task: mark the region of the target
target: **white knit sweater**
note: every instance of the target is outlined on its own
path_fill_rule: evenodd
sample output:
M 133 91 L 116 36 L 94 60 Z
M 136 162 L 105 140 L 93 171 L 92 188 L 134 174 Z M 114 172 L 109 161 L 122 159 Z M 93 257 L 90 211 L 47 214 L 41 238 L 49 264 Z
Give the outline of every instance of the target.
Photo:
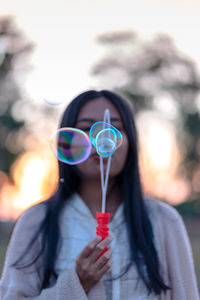
M 123 203 L 118 208 L 114 216 L 109 225 L 110 233 L 114 238 L 111 246 L 113 250 L 112 258 L 114 262 L 112 266 L 111 272 L 107 273 L 103 278 L 103 282 L 106 295 L 106 300 L 118 300 L 122 299 L 131 300 L 142 300 L 147 299 L 147 295 L 148 293 L 143 283 L 139 278 L 137 271 L 134 264 L 122 278 L 111 281 L 109 281 L 112 277 L 121 274 L 125 269 L 130 261 L 130 256 L 129 245 L 125 221 L 123 211 Z M 78 194 L 76 194 L 68 200 L 62 213 L 60 225 L 61 231 L 61 237 L 60 250 L 56 264 L 56 270 L 59 275 L 63 270 L 75 267 L 75 259 L 82 249 L 95 237 L 96 221 L 88 208 Z M 148 299 L 152 299 L 157 300 L 159 298 L 154 295 L 153 298 L 149 296 Z
M 77 194 L 67 200 L 60 219 L 61 231 L 61 237 L 59 245 L 60 250 L 56 262 L 56 270 L 59 275 L 56 282 L 53 282 L 50 287 L 41 291 L 43 263 L 42 257 L 33 265 L 28 269 L 17 269 L 11 266 L 23 251 L 45 213 L 44 205 L 38 205 L 33 207 L 26 211 L 16 224 L 7 252 L 3 273 L 0 284 L 0 300 L 108 300 L 136 300 L 141 300 L 145 299 L 154 300 L 199 300 L 192 258 L 191 250 L 186 231 L 181 218 L 175 210 L 168 205 L 158 201 L 148 200 L 147 203 L 148 210 L 152 221 L 156 244 L 162 268 L 161 271 L 164 281 L 172 288 L 168 292 L 159 296 L 151 295 L 147 297 L 146 289 L 141 279 L 138 280 L 138 276 L 136 268 L 133 265 L 128 272 L 121 278 L 110 282 L 106 280 L 113 274 L 116 275 L 120 273 L 128 263 L 130 256 L 122 204 L 118 209 L 110 223 L 110 233 L 115 237 L 112 243 L 113 251 L 113 262 L 112 274 L 106 274 L 100 282 L 86 294 L 81 285 L 78 277 L 75 271 L 75 259 L 78 254 L 89 241 L 94 238 L 96 223 L 89 210 L 80 197 Z M 26 257 L 24 257 L 25 262 L 29 261 L 36 249 L 40 248 L 40 238 Z

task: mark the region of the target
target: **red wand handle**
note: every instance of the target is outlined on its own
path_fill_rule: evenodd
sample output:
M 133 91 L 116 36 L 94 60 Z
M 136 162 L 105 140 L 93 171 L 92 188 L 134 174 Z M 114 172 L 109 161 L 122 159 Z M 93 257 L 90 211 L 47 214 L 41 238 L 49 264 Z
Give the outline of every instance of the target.
M 105 213 L 97 212 L 96 215 L 97 224 L 96 229 L 96 235 L 100 236 L 102 239 L 102 240 L 109 236 L 109 226 L 108 226 L 110 218 L 110 213 Z M 97 259 L 103 255 L 103 253 L 107 251 L 108 250 L 107 246 L 101 253 Z

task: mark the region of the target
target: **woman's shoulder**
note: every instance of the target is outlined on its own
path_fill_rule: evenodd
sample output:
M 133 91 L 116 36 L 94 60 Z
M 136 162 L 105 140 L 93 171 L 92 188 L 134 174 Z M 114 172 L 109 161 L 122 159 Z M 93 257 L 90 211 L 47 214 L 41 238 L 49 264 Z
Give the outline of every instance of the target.
M 43 220 L 46 214 L 46 206 L 47 208 L 46 202 L 42 202 L 32 206 L 22 213 L 22 214 L 18 219 L 16 223 L 15 228 L 23 228 L 28 230 L 39 226 Z
M 11 235 L 10 238 L 8 250 L 9 255 L 11 255 L 13 262 L 13 264 L 15 260 L 18 256 L 19 258 L 28 246 L 29 248 L 29 244 L 33 241 L 34 245 L 32 244 L 31 248 L 32 250 L 30 251 L 35 251 L 35 249 L 39 246 L 38 242 L 42 236 L 40 234 L 40 226 L 45 216 L 45 214 L 46 208 L 45 210 L 46 205 L 45 203 L 41 203 L 36 205 L 35 205 L 26 210 L 18 219 L 16 222 Z
M 145 198 L 145 202 L 148 210 L 153 220 L 157 220 L 158 218 L 164 221 L 175 222 L 182 220 L 181 216 L 180 215 L 176 209 L 170 205 L 160 200 L 156 199 L 149 198 Z

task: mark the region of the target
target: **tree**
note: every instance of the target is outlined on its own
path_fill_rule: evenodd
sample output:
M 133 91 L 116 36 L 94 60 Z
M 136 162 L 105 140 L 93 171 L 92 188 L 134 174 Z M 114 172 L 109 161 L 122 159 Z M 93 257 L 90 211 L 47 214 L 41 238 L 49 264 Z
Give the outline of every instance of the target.
M 9 171 L 10 166 L 22 149 L 24 147 L 18 147 L 16 143 L 16 138 L 21 129 L 24 128 L 24 121 L 16 120 L 13 115 L 13 106 L 22 99 L 22 93 L 19 86 L 16 81 L 16 71 L 20 77 L 20 72 L 25 70 L 27 66 L 25 62 L 25 58 L 33 50 L 33 44 L 27 41 L 23 34 L 16 26 L 12 18 L 8 17 L 0 18 L 0 169 L 6 172 Z
M 168 111 L 168 117 L 176 124 L 177 138 L 181 149 L 185 149 L 182 154 L 182 161 L 179 167 L 179 172 L 185 174 L 190 182 L 192 190 L 191 197 L 198 197 L 200 190 L 197 186 L 197 182 L 200 181 L 200 113 L 199 109 L 200 89 L 200 78 L 194 62 L 176 48 L 173 41 L 169 36 L 163 35 L 158 35 L 152 40 L 143 40 L 131 31 L 124 31 L 120 32 L 111 32 L 100 35 L 97 40 L 100 45 L 107 49 L 105 56 L 93 67 L 92 72 L 101 83 L 100 86 L 113 89 L 130 99 L 133 103 L 135 115 L 137 115 L 144 110 L 163 110 Z M 170 111 L 173 105 L 173 110 Z

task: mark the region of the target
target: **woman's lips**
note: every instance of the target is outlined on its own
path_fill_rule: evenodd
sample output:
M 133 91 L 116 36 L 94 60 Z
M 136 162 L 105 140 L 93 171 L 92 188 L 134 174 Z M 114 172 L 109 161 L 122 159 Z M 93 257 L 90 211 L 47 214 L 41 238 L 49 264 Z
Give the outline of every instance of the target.
M 94 161 L 99 162 L 100 160 L 100 158 L 98 154 L 96 153 L 95 153 L 91 155 L 91 157 Z
M 100 156 L 96 153 L 95 153 L 91 155 L 91 157 L 94 161 L 99 163 L 100 161 Z M 107 163 L 108 159 L 109 158 L 103 158 L 103 163 Z

